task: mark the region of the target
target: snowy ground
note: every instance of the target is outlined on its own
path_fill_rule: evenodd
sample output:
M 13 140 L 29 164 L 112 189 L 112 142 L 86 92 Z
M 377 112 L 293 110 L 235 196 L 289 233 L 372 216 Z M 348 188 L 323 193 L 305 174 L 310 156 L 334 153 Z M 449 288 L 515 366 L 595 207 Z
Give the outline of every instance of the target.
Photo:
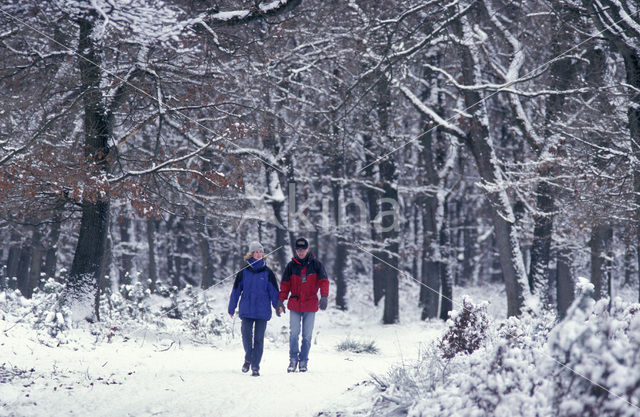
M 68 332 L 68 343 L 52 348 L 38 342 L 32 329 L 23 324 L 13 325 L 17 318 L 8 313 L 0 325 L 0 416 L 11 416 L 271 416 L 360 415 L 371 403 L 375 386 L 370 380 L 370 374 L 384 374 L 391 366 L 415 360 L 422 345 L 438 336 L 444 327 L 442 321 L 420 322 L 415 300 L 416 288 L 409 285 L 404 288 L 401 315 L 401 324 L 390 326 L 381 325 L 382 306 L 374 307 L 366 297 L 352 303 L 348 313 L 330 309 L 317 315 L 308 373 L 287 374 L 288 352 L 288 315 L 269 321 L 260 378 L 240 372 L 243 356 L 238 320 L 227 319 L 234 332 L 209 344 L 199 344 L 188 338 L 174 334 L 151 333 L 145 328 L 117 330 L 110 340 L 92 334 L 86 329 L 73 329 Z M 349 338 L 358 341 L 374 341 L 379 352 L 375 354 L 340 352 L 335 346 Z M 222 289 L 214 296 L 224 312 L 228 289 Z

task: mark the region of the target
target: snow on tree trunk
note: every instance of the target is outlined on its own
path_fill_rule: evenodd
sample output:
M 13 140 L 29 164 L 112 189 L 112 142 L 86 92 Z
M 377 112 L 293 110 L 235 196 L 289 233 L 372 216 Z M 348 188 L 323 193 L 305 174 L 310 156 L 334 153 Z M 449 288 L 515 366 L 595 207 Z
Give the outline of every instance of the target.
M 494 234 L 507 294 L 507 316 L 520 315 L 525 301 L 525 291 L 528 285 L 528 280 L 520 247 L 519 238 L 514 225 L 515 219 L 508 196 L 502 185 L 502 175 L 498 164 L 498 160 L 493 148 L 493 141 L 490 133 L 488 115 L 486 107 L 479 92 L 473 89 L 468 89 L 463 91 L 465 107 L 472 118 L 466 122 L 467 131 L 466 144 L 473 154 L 482 182 L 491 211 L 494 228 Z M 473 44 L 467 43 L 460 46 L 459 51 L 461 55 L 463 82 L 467 85 L 476 85 L 479 78 L 475 72 L 480 71 L 478 62 L 479 58 L 479 53 Z M 467 18 L 463 17 L 457 30 L 460 37 L 473 38 L 473 33 Z

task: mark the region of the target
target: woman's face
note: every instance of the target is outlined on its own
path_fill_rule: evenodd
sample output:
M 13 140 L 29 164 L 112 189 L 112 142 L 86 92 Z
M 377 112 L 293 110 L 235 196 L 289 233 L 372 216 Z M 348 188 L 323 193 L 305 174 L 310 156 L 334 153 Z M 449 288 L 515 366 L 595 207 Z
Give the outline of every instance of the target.
M 256 250 L 258 251 L 254 251 L 252 255 L 254 259 L 259 260 L 261 260 L 263 257 L 263 252 L 260 250 Z

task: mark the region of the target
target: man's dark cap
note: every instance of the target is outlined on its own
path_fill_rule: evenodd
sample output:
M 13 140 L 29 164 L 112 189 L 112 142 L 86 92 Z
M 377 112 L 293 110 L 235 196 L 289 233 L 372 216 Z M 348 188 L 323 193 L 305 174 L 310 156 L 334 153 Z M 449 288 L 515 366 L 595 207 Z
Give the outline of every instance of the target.
M 295 241 L 295 249 L 306 249 L 310 246 L 309 245 L 308 241 L 304 238 L 300 238 Z

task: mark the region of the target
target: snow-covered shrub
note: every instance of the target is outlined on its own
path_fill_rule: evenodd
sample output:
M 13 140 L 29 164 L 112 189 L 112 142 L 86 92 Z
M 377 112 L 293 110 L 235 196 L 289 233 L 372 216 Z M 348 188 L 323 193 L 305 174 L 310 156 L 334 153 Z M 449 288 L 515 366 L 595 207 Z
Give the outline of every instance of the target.
M 122 285 L 119 292 L 124 295 L 124 299 L 122 303 L 126 307 L 131 318 L 144 320 L 149 315 L 150 311 L 149 298 L 152 292 L 147 288 L 145 288 L 139 281 L 128 285 Z
M 65 289 L 64 284 L 56 281 L 52 278 L 48 278 L 44 283 L 41 290 L 39 289 L 35 290 L 32 299 L 32 310 L 34 318 L 33 323 L 33 327 L 38 330 L 38 338 L 40 342 L 50 346 L 55 346 L 59 344 L 68 342 L 65 331 L 71 328 L 71 318 L 72 314 L 70 308 L 62 302 L 63 300 L 62 295 Z
M 505 416 L 537 416 L 549 414 L 548 389 L 548 381 L 539 372 L 536 366 L 540 356 L 539 348 L 525 345 L 519 347 L 510 345 L 511 341 L 501 341 L 487 349 L 470 356 L 468 364 L 468 371 L 456 373 L 451 379 L 450 393 L 458 391 L 456 404 L 448 404 L 444 401 L 445 397 L 439 400 L 441 407 L 449 410 L 447 415 L 460 415 L 466 413 L 470 415 Z
M 215 314 L 206 297 L 203 292 L 188 285 L 182 292 L 178 302 L 178 308 L 181 313 L 182 319 L 187 327 L 197 337 L 205 338 L 211 334 L 219 336 L 227 332 L 225 323 L 222 314 Z
M 365 341 L 355 340 L 348 337 L 343 341 L 336 346 L 337 351 L 349 351 L 355 353 L 364 353 L 377 354 L 379 349 L 376 346 L 374 341 Z
M 638 416 L 640 403 L 640 319 L 637 305 L 625 305 L 619 300 L 614 300 L 609 311 L 609 300 L 601 300 L 596 303 L 591 298 L 593 287 L 584 281 L 579 284 L 582 294 L 570 308 L 565 319 L 550 333 L 548 345 L 550 356 L 547 362 L 549 376 L 553 378 L 553 407 L 558 415 L 569 416 L 597 416 L 604 415 L 627 416 Z
M 178 303 L 178 289 L 176 286 L 172 286 L 158 285 L 157 289 L 157 293 L 162 296 L 170 300 L 170 306 L 163 306 L 161 309 L 163 316 L 170 318 L 179 320 L 182 319 L 182 312 Z
M 7 269 L 6 265 L 2 265 L 1 267 L 0 265 L 0 292 L 2 292 L 6 291 L 9 287 L 9 280 L 6 273 Z
M 464 297 L 462 303 L 462 307 L 461 311 L 454 310 L 450 312 L 450 317 L 447 323 L 448 329 L 440 342 L 440 348 L 442 352 L 442 357 L 446 359 L 450 359 L 461 353 L 471 354 L 480 347 L 483 341 L 486 337 L 486 333 L 489 326 L 489 320 L 487 312 L 487 302 L 475 305 L 470 298 Z

